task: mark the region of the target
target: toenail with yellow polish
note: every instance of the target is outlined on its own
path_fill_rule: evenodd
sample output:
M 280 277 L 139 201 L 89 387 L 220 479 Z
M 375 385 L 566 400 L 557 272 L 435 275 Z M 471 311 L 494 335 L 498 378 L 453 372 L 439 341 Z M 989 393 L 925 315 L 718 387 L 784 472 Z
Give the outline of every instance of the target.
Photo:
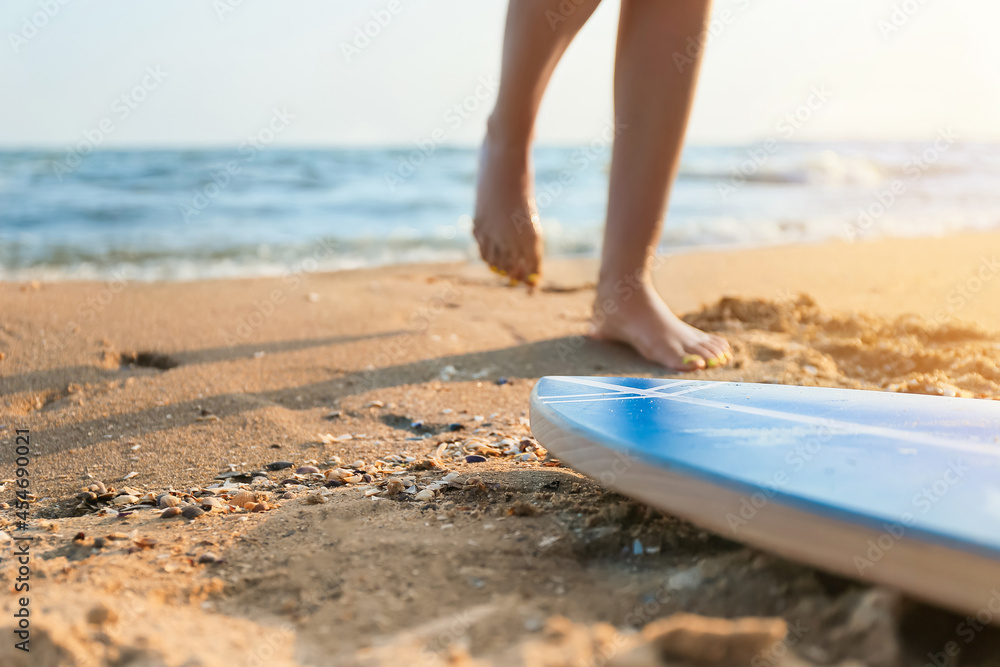
M 498 268 L 492 265 L 490 265 L 489 268 L 491 272 L 495 273 L 499 273 L 500 271 Z
M 707 368 L 708 367 L 715 367 L 721 365 L 722 362 L 717 358 L 711 358 L 706 361 Z
M 519 281 L 517 279 L 511 278 L 510 279 L 509 285 L 511 286 L 515 286 L 519 285 Z
M 699 355 L 694 354 L 688 355 L 682 358 L 682 363 L 686 365 L 691 364 L 697 365 L 697 361 L 704 359 Z
M 500 276 L 505 277 L 506 277 L 507 273 L 506 271 L 502 269 L 498 269 L 497 272 Z
M 534 285 L 538 283 L 539 279 L 539 274 L 535 273 L 532 273 L 527 276 L 526 282 L 529 284 Z

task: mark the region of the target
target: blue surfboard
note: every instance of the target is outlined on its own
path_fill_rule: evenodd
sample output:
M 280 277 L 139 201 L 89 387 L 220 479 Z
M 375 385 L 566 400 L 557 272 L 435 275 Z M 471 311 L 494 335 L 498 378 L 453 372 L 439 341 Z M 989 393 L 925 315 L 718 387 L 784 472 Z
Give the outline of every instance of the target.
M 608 486 L 727 537 L 849 577 L 885 584 L 958 612 L 974 614 L 984 608 L 1000 613 L 1000 402 L 844 389 L 666 379 L 585 377 L 542 377 L 531 396 L 531 427 L 536 437 L 556 458 Z

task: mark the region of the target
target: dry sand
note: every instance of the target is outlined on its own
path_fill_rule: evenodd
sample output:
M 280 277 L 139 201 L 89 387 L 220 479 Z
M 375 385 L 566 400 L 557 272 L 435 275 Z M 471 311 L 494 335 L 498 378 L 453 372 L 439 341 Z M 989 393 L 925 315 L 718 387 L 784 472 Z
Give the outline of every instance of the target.
M 3 477 L 12 478 L 14 428 L 30 428 L 32 445 L 32 654 L 12 649 L 13 591 L 0 601 L 1 665 L 591 665 L 658 665 L 685 646 L 707 660 L 712 646 L 726 646 L 718 664 L 789 665 L 814 664 L 923 665 L 953 640 L 963 649 L 956 666 L 995 665 L 1000 643 L 994 630 L 979 630 L 968 644 L 956 634 L 961 619 L 877 588 L 833 577 L 711 535 L 614 494 L 564 467 L 546 464 L 525 423 L 532 381 L 545 374 L 665 375 L 622 347 L 583 339 L 596 264 L 553 262 L 547 288 L 533 296 L 502 286 L 480 267 L 458 265 L 401 267 L 277 278 L 166 284 L 0 284 L 0 413 Z M 656 274 L 658 286 L 690 321 L 728 336 L 737 355 L 734 365 L 691 377 L 1000 398 L 1000 285 L 996 234 L 682 255 L 666 259 Z M 267 511 L 217 510 L 195 519 L 162 519 L 154 508 L 122 512 L 76 496 L 96 482 L 141 496 L 172 491 L 184 502 L 197 502 L 220 473 L 257 471 L 282 459 L 295 465 L 257 478 L 229 477 L 267 498 Z M 300 465 L 334 468 L 362 459 L 374 479 L 327 489 L 322 475 L 292 475 Z M 457 472 L 428 502 L 408 495 L 368 497 L 395 468 L 418 489 Z M 507 440 L 520 452 L 473 464 L 449 457 L 456 447 Z M 761 650 L 777 636 L 775 618 L 788 622 L 785 642 Z M 636 557 L 627 552 L 635 539 L 660 551 Z M 7 582 L 16 575 L 6 542 L 1 569 Z M 13 507 L 3 507 L 0 529 L 13 533 Z M 773 619 L 725 625 L 719 618 Z M 2 500 L 12 503 L 13 485 L 8 482 Z M 438 467 L 426 462 L 448 447 Z

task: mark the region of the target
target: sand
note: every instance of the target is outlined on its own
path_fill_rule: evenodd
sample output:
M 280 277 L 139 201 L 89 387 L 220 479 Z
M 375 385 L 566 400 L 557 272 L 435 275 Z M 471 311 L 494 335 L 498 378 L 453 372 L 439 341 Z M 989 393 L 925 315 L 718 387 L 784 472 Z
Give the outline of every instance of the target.
M 546 288 L 533 295 L 504 287 L 479 265 L 409 266 L 269 278 L 160 284 L 129 282 L 0 285 L 0 413 L 3 477 L 12 478 L 14 428 L 31 429 L 32 645 L 31 657 L 12 648 L 13 591 L 0 601 L 3 665 L 486 665 L 667 664 L 668 645 L 724 643 L 738 653 L 744 626 L 716 626 L 721 618 L 757 617 L 764 637 L 784 620 L 785 640 L 751 655 L 753 664 L 926 664 L 952 640 L 961 648 L 961 665 L 985 665 L 1000 652 L 998 633 L 985 628 L 967 644 L 959 634 L 961 619 L 884 590 L 833 577 L 717 537 L 603 489 L 570 469 L 547 463 L 525 422 L 533 380 L 547 374 L 667 375 L 623 347 L 583 339 L 596 268 L 592 261 L 556 261 L 548 267 Z M 999 234 L 952 237 L 685 254 L 664 258 L 655 275 L 658 286 L 689 321 L 729 337 L 737 358 L 731 367 L 692 374 L 693 378 L 831 386 L 1000 399 Z M 192 520 L 162 519 L 154 508 L 120 512 L 76 498 L 94 482 L 141 496 L 171 491 L 191 502 L 222 473 L 251 473 L 279 460 L 294 466 L 257 479 L 229 478 L 267 496 L 268 511 L 218 510 Z M 334 468 L 359 460 L 412 470 L 416 489 L 457 473 L 429 502 L 408 495 L 365 497 L 365 482 L 326 489 L 323 475 L 292 479 L 299 465 Z M 538 460 L 488 456 L 482 464 L 450 459 L 424 470 L 443 442 L 454 448 L 473 439 L 491 444 L 506 439 Z M 6 483 L 0 529 L 15 535 L 11 483 Z M 637 539 L 659 552 L 632 557 L 627 548 Z M 15 564 L 3 558 L 3 577 L 13 582 Z

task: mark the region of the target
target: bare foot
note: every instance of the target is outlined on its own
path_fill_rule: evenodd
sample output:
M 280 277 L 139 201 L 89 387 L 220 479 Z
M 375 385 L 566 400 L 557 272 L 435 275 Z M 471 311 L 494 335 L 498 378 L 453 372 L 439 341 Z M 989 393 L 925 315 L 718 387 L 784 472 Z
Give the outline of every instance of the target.
M 497 139 L 497 132 L 490 130 L 481 149 L 474 224 L 474 235 L 479 245 L 481 256 L 494 270 L 515 280 L 535 285 L 541 273 L 542 235 L 538 216 L 533 197 L 533 176 L 530 161 L 530 147 Z
M 677 371 L 691 371 L 724 365 L 732 358 L 729 344 L 725 339 L 704 332 L 684 322 L 673 314 L 650 284 L 616 291 L 599 287 L 595 305 L 593 337 L 621 342 L 631 346 L 647 359 Z

